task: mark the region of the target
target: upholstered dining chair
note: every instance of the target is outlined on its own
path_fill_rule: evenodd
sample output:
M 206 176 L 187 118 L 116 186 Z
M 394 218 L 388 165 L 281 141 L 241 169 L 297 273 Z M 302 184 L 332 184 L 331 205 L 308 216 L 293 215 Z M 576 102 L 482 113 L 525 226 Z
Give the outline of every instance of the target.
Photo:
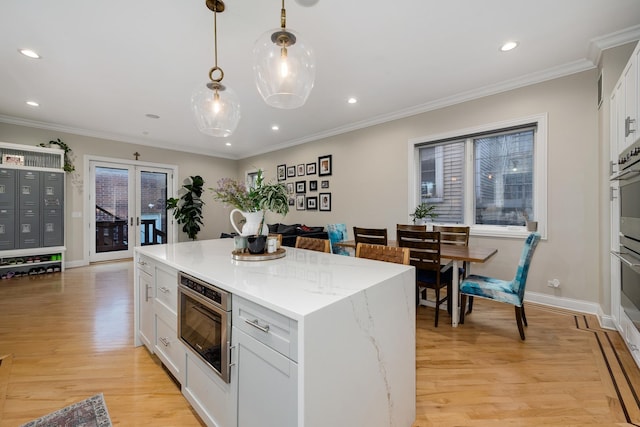
M 357 227 L 353 226 L 355 244 L 361 243 L 378 244 L 383 245 L 387 245 L 387 228 L 367 228 Z
M 426 224 L 418 225 L 420 224 L 397 224 L 396 229 L 399 230 L 420 231 L 427 231 L 427 227 Z
M 350 253 L 348 249 L 339 245 L 343 241 L 347 240 L 347 229 L 346 224 L 342 223 L 337 223 L 335 224 L 328 224 L 326 227 L 328 236 L 330 243 L 331 249 L 331 253 L 341 255 L 350 256 Z
M 314 251 L 330 253 L 331 252 L 330 243 L 329 239 L 323 239 L 313 238 L 301 236 L 297 236 L 295 246 L 295 248 L 312 250 Z
M 523 324 L 527 327 L 527 322 L 524 307 L 524 296 L 527 277 L 533 254 L 540 239 L 540 234 L 536 233 L 531 233 L 526 239 L 515 276 L 514 280 L 508 281 L 502 280 L 490 277 L 475 275 L 470 275 L 461 282 L 460 289 L 461 298 L 463 308 L 467 296 L 474 296 L 489 299 L 514 305 L 516 320 L 521 340 L 525 340 Z M 460 311 L 460 324 L 463 324 L 465 315 L 464 310 Z
M 442 303 L 446 301 L 450 312 L 450 302 L 449 295 L 451 295 L 452 271 L 449 266 L 441 267 L 440 244 L 440 232 L 426 231 L 397 230 L 397 246 L 409 248 L 410 252 L 410 264 L 416 267 L 416 301 L 419 306 L 427 297 L 427 289 L 433 289 L 435 293 L 435 326 L 438 327 L 439 313 L 439 308 Z M 441 298 L 440 291 L 445 286 L 448 288 L 447 295 Z
M 451 245 L 468 246 L 469 241 L 470 227 L 468 226 L 453 226 L 433 225 L 433 231 L 437 231 L 441 233 L 441 245 Z M 459 269 L 459 277 L 460 281 L 465 278 L 469 270 L 469 264 L 466 260 Z M 472 309 L 473 297 L 468 298 L 469 310 L 470 313 Z
M 393 246 L 386 246 L 374 244 L 360 243 L 356 245 L 356 257 L 382 261 L 409 265 L 409 255 L 410 253 L 409 248 Z

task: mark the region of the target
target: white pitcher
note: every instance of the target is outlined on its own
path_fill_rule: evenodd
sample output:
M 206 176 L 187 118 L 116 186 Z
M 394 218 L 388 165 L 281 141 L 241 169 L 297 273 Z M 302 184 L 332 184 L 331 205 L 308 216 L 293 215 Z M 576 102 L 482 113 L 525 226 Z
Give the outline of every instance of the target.
M 258 228 L 264 214 L 265 213 L 261 211 L 257 212 L 245 212 L 240 210 L 236 208 L 230 212 L 230 220 L 231 224 L 237 233 L 242 236 L 248 236 L 260 234 L 265 235 L 269 233 L 267 224 L 263 224 L 261 233 L 258 233 Z M 235 212 L 239 212 L 245 219 L 245 223 L 243 225 L 241 231 L 237 226 L 235 222 L 233 216 Z

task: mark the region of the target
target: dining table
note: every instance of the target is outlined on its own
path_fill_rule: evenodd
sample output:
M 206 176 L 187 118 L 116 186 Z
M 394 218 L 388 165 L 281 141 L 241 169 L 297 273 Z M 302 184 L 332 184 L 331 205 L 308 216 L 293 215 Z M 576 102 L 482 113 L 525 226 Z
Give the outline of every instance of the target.
M 460 279 L 459 275 L 460 267 L 459 263 L 469 262 L 469 266 L 465 272 L 466 276 L 470 274 L 471 267 L 471 263 L 484 263 L 497 253 L 497 248 L 484 247 L 471 245 L 467 246 L 448 244 L 441 244 L 440 249 L 440 255 L 442 259 L 450 260 L 452 263 L 452 290 L 451 301 L 459 301 L 459 285 Z M 451 304 L 452 327 L 457 327 L 459 322 L 460 314 L 459 310 L 462 308 L 457 304 Z M 347 248 L 356 248 L 355 240 L 346 240 L 344 241 L 335 243 L 336 245 Z M 387 240 L 387 246 L 397 246 L 396 240 Z

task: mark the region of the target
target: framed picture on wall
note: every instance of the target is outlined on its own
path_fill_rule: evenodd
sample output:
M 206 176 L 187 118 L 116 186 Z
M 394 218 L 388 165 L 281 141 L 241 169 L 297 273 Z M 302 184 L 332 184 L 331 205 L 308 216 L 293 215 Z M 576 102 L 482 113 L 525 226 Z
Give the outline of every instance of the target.
M 301 194 L 307 193 L 306 192 L 306 181 L 297 181 L 296 184 L 296 193 Z
M 298 165 L 297 166 L 297 176 L 304 176 L 305 174 L 305 166 L 304 164 L 300 164 Z
M 322 156 L 318 158 L 319 171 L 318 174 L 320 176 L 328 176 L 332 174 L 332 155 L 325 155 L 327 156 Z
M 318 198 L 316 197 L 307 197 L 306 200 L 306 209 L 309 210 L 317 210 L 317 204 Z
M 296 167 L 294 166 L 290 166 L 288 167 L 287 168 L 287 178 L 295 177 L 296 175 Z
M 286 185 L 288 195 L 289 194 L 294 194 L 294 184 L 293 182 L 288 182 Z
M 305 210 L 305 196 L 303 195 L 297 195 L 296 198 L 296 210 Z
M 286 175 L 286 165 L 282 164 L 277 166 L 277 179 L 278 181 L 282 181 L 286 180 L 287 176 Z
M 317 182 L 316 180 L 312 180 L 310 181 L 309 182 L 309 190 L 312 191 L 317 191 Z
M 319 211 L 331 211 L 331 193 L 320 193 L 319 195 L 320 201 Z
M 290 206 L 294 206 L 295 204 L 295 198 L 291 197 L 288 200 L 288 205 Z
M 309 175 L 315 175 L 316 173 L 316 164 L 315 162 L 313 163 L 307 163 L 306 166 L 306 174 Z
M 321 181 L 321 188 L 326 189 L 324 188 L 329 188 L 329 182 L 328 180 L 325 180 Z

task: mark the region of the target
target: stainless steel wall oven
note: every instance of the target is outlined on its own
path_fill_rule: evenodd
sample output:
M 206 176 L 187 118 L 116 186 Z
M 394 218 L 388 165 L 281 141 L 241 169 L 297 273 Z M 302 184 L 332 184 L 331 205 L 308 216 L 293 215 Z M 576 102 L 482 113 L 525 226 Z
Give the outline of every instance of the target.
M 634 144 L 621 155 L 619 162 L 621 170 L 618 177 L 620 192 L 620 251 L 617 255 L 621 261 L 621 305 L 625 313 L 640 332 L 640 141 Z
M 180 340 L 193 350 L 198 357 L 208 365 L 226 382 L 230 382 L 229 348 L 231 339 L 231 294 L 213 285 L 182 272 L 178 276 L 178 331 Z

